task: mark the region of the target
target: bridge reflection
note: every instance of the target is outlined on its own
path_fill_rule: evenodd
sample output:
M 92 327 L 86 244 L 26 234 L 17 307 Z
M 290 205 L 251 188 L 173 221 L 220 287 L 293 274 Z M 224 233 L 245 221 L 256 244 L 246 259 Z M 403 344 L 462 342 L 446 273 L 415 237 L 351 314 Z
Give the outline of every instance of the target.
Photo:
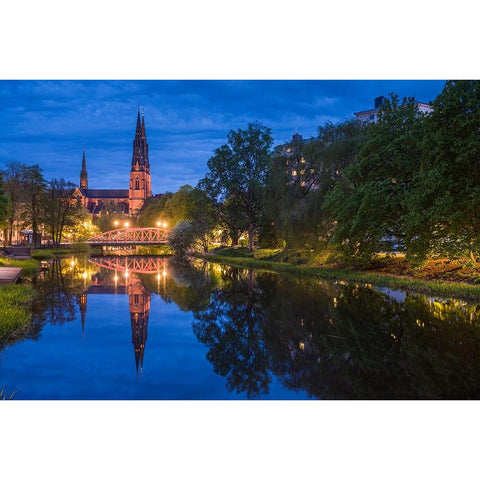
M 79 302 L 83 336 L 85 329 L 85 321 L 87 310 L 87 296 L 93 294 L 127 294 L 129 298 L 129 307 L 130 319 L 137 377 L 143 373 L 144 354 L 147 337 L 148 324 L 151 305 L 151 292 L 145 287 L 139 274 L 156 274 L 158 282 L 162 277 L 164 282 L 167 274 L 166 258 L 156 257 L 97 257 L 89 259 L 89 262 L 103 269 L 93 275 L 89 287 L 80 295 Z

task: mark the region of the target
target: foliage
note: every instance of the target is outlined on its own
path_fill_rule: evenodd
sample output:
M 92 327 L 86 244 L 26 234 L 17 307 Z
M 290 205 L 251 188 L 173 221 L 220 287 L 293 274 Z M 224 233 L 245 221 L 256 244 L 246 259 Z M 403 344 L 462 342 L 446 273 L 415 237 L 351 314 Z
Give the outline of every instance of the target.
M 203 251 L 203 253 L 208 253 L 208 240 L 210 232 L 210 227 L 191 220 L 186 220 L 178 223 L 171 231 L 168 238 L 168 243 L 174 252 L 174 255 L 178 257 L 184 257 L 189 253 L 199 250 Z
M 0 170 L 0 227 L 5 233 L 9 209 L 9 201 L 3 189 L 3 182 L 2 173 Z
M 143 227 L 151 227 L 156 226 L 157 221 L 163 221 L 165 217 L 164 209 L 167 201 L 172 198 L 173 194 L 171 192 L 167 192 L 159 198 L 153 197 L 147 200 L 144 205 L 138 216 L 137 221 L 138 226 Z M 170 222 L 170 227 L 173 226 Z
M 39 165 L 34 165 L 30 166 L 21 166 L 22 173 L 21 184 L 24 210 L 22 218 L 24 228 L 30 226 L 32 230 L 32 237 L 33 245 L 36 246 L 40 244 L 40 239 L 41 235 L 39 230 L 44 216 L 44 209 L 43 202 L 46 183 Z
M 365 125 L 355 121 L 347 121 L 342 123 L 334 124 L 330 123 L 320 128 L 317 139 L 304 141 L 296 137 L 274 156 L 264 197 L 264 215 L 276 231 L 277 237 L 276 245 L 281 244 L 278 240 L 283 239 L 286 248 L 314 248 L 318 250 L 326 250 L 331 228 L 331 223 L 323 208 L 324 199 L 342 177 L 344 169 L 353 163 L 360 148 L 365 140 Z
M 83 219 L 84 212 L 78 199 L 74 195 L 76 185 L 67 181 L 62 178 L 58 180 L 54 179 L 48 182 L 47 189 L 44 199 L 45 215 L 45 223 L 49 231 L 52 238 L 53 245 L 58 247 L 62 240 L 65 227 L 71 227 Z
M 423 146 L 423 154 L 416 188 L 412 196 L 408 227 L 407 243 L 411 257 L 421 261 L 432 255 L 445 255 L 450 258 L 470 258 L 474 261 L 480 254 L 480 218 L 478 214 L 480 207 L 480 140 L 478 134 L 478 126 L 480 122 L 480 81 L 449 81 L 433 103 L 434 111 L 426 120 L 426 134 Z
M 356 261 L 368 261 L 377 253 L 385 250 L 390 251 L 396 245 L 403 245 L 405 238 L 405 225 L 412 186 L 421 156 L 421 143 L 423 136 L 424 117 L 418 113 L 413 98 L 405 99 L 400 103 L 398 97 L 393 94 L 380 111 L 378 122 L 368 128 L 368 139 L 358 155 L 358 160 L 347 167 L 342 178 L 327 197 L 324 206 L 334 222 L 332 242 L 346 257 Z
M 230 200 L 235 209 L 239 210 L 241 221 L 245 223 L 248 234 L 249 250 L 253 250 L 254 240 L 260 221 L 262 207 L 261 202 L 262 190 L 265 184 L 270 161 L 271 147 L 273 140 L 270 129 L 257 123 L 249 124 L 246 130 L 239 129 L 230 131 L 227 137 L 227 143 L 216 149 L 213 156 L 209 159 L 207 176 L 199 182 L 199 186 L 202 190 L 206 191 L 212 200 L 223 202 Z M 231 217 L 231 211 L 225 217 Z

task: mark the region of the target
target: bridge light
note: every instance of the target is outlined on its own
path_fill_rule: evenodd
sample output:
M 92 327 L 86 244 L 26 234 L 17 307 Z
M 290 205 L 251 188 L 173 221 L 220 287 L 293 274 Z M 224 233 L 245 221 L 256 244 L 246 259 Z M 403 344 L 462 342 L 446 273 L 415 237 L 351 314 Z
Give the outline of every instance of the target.
M 114 221 L 114 226 L 118 226 L 119 225 L 119 221 L 117 220 Z
M 158 221 L 157 223 L 156 221 L 156 226 L 159 227 L 162 225 L 160 221 Z
M 130 224 L 127 220 L 127 223 L 126 221 L 124 225 L 127 229 L 130 225 Z
M 83 273 L 83 278 L 86 279 L 88 275 L 86 271 Z
M 162 224 L 163 228 L 166 228 L 168 224 L 165 222 Z

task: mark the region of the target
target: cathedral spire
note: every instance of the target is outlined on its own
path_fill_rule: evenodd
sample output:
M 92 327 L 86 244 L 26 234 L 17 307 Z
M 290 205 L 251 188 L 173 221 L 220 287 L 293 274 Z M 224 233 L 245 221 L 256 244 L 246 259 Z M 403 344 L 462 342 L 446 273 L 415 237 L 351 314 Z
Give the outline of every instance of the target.
M 83 144 L 83 150 L 82 167 L 80 175 L 80 188 L 86 190 L 88 189 L 88 176 L 86 166 L 85 148 L 85 144 Z
M 140 106 L 138 106 L 137 122 L 136 129 L 135 137 L 140 136 L 141 136 L 142 132 L 142 129 L 140 117 Z

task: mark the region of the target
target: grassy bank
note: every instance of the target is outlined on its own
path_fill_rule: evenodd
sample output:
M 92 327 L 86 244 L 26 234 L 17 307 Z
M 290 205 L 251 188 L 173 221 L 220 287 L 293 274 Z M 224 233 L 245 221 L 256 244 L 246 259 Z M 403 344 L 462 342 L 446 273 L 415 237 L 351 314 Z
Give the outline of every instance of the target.
M 233 266 L 259 269 L 270 271 L 300 275 L 332 280 L 342 280 L 347 282 L 366 283 L 374 285 L 440 296 L 477 300 L 480 299 L 480 285 L 461 281 L 444 281 L 437 279 L 430 279 L 415 277 L 411 275 L 385 272 L 385 262 L 381 262 L 377 268 L 381 271 L 356 269 L 346 266 L 319 266 L 294 264 L 278 261 L 279 250 L 260 250 L 250 254 L 247 249 L 227 249 L 217 249 L 214 254 L 205 257 L 208 261 L 227 264 Z M 393 268 L 393 272 L 398 271 Z M 418 272 L 419 276 L 423 272 Z
M 25 285 L 9 285 L 0 287 L 0 347 L 20 336 L 27 331 L 30 325 L 31 313 L 31 306 L 34 296 L 34 291 L 33 287 Z
M 55 257 L 63 257 L 75 255 L 100 255 L 102 251 L 101 247 L 91 247 L 85 244 L 78 243 L 80 244 L 74 244 L 69 247 L 56 248 L 52 248 L 32 249 L 31 254 L 32 258 L 39 260 L 47 260 L 51 259 Z
M 34 275 L 40 268 L 40 264 L 38 260 L 33 258 L 31 259 L 15 259 L 8 257 L 0 257 L 0 267 L 18 267 L 23 268 L 22 277 Z

